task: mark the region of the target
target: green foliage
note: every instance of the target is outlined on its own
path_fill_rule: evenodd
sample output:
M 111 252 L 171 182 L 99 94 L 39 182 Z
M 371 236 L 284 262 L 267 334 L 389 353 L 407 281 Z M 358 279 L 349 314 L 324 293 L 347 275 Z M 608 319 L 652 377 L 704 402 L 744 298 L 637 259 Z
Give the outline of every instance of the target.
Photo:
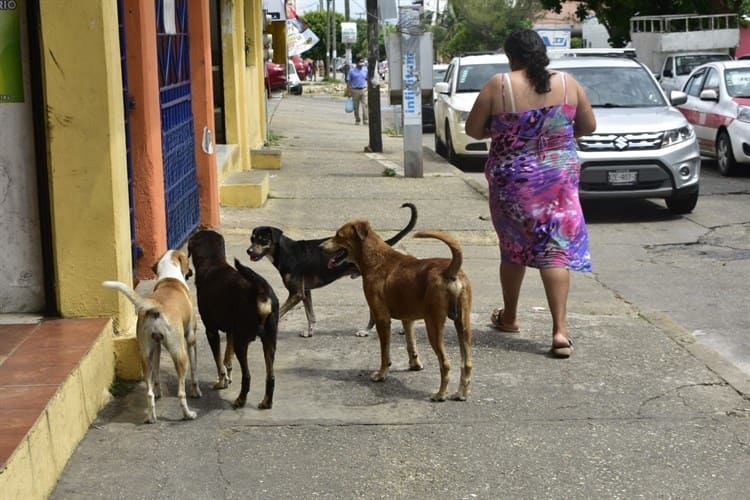
M 326 11 L 311 11 L 300 17 L 318 37 L 321 40 L 313 47 L 301 55 L 304 58 L 310 58 L 316 60 L 326 60 L 327 39 L 326 35 L 328 27 L 328 15 Z M 357 23 L 357 42 L 351 46 L 352 54 L 352 58 L 363 57 L 368 57 L 367 42 L 367 20 L 359 19 L 352 21 Z M 335 17 L 336 29 L 336 51 L 338 57 L 344 57 L 346 50 L 346 45 L 341 42 L 341 23 L 346 21 L 342 14 L 337 13 Z M 384 60 L 386 56 L 385 46 L 383 37 L 382 28 L 379 27 L 378 31 L 379 51 L 378 60 Z
M 462 52 L 493 51 L 501 49 L 505 38 L 516 29 L 532 27 L 532 20 L 540 9 L 538 0 L 454 0 L 449 3 L 449 8 L 440 21 L 441 30 L 434 30 L 434 39 L 439 58 L 446 59 Z
M 691 13 L 704 14 L 739 13 L 745 4 L 750 4 L 749 0 L 586 0 L 579 3 L 576 13 L 579 19 L 584 20 L 590 11 L 595 12 L 599 21 L 606 27 L 610 36 L 610 43 L 615 47 L 624 47 L 630 39 L 629 26 L 629 19 L 636 14 L 643 16 L 652 15 L 686 14 Z M 552 10 L 559 13 L 562 8 L 562 4 L 570 0 L 539 0 L 544 9 Z

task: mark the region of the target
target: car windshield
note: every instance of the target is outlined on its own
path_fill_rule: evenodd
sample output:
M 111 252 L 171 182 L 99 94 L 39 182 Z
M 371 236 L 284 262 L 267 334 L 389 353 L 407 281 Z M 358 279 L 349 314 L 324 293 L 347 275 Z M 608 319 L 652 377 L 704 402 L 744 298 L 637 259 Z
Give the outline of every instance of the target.
M 444 68 L 433 68 L 433 83 L 442 82 L 447 71 L 447 67 L 442 67 Z
M 587 68 L 571 68 L 564 70 L 573 76 L 583 87 L 593 107 L 662 107 L 667 105 L 660 89 L 644 68 L 638 67 L 589 67 Z
M 746 68 L 727 69 L 725 73 L 725 78 L 728 94 L 732 97 L 750 97 L 750 67 L 744 67 Z
M 692 55 L 676 56 L 675 61 L 676 65 L 675 70 L 677 75 L 688 75 L 692 70 L 698 66 L 709 62 L 731 60 L 731 57 L 727 54 L 694 54 Z
M 485 63 L 483 64 L 467 64 L 460 66 L 456 88 L 456 93 L 465 92 L 479 92 L 482 88 L 488 79 L 498 73 L 509 71 L 509 65 L 506 63 Z

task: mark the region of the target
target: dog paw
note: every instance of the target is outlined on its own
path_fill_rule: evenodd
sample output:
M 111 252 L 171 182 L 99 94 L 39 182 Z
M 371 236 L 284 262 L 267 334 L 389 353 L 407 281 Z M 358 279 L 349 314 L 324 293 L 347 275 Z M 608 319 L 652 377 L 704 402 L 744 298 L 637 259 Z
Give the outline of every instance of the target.
M 273 404 L 265 399 L 258 404 L 258 409 L 271 409 Z
M 443 402 L 447 399 L 445 393 L 439 393 L 439 392 L 430 397 L 431 401 L 436 402 Z
M 385 380 L 386 378 L 386 373 L 377 372 L 373 372 L 370 378 L 372 382 L 381 382 Z
M 454 401 L 465 401 L 467 400 L 467 396 L 465 393 L 461 392 L 457 392 L 452 395 L 450 399 Z
M 300 337 L 307 338 L 309 338 L 313 336 L 312 332 L 308 331 L 304 331 L 299 333 Z
M 370 333 L 368 330 L 360 330 L 355 333 L 355 335 L 358 337 L 368 337 Z
M 202 397 L 202 393 L 197 383 L 190 388 L 189 394 L 188 392 L 189 397 L 194 398 L 200 398 Z
M 229 383 L 227 378 L 221 378 L 213 385 L 213 389 L 215 390 L 219 390 L 228 388 Z
M 233 406 L 234 409 L 238 409 L 244 407 L 246 403 L 246 398 L 244 397 L 239 397 L 234 401 Z
M 193 420 L 197 417 L 197 413 L 196 412 L 191 410 L 186 410 L 188 411 L 184 412 L 184 420 Z
M 420 371 L 424 369 L 422 362 L 417 358 L 409 361 L 409 370 L 412 371 Z

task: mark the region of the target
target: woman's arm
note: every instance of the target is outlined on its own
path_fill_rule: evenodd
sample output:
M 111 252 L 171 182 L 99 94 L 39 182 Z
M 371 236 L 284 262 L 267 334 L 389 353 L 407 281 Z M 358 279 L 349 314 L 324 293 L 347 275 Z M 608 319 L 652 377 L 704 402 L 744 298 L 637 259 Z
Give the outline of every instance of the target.
M 488 125 L 492 109 L 492 97 L 496 92 L 493 90 L 500 76 L 496 75 L 486 82 L 479 94 L 468 116 L 465 127 L 465 130 L 468 135 L 476 139 L 482 139 L 490 137 L 490 131 Z

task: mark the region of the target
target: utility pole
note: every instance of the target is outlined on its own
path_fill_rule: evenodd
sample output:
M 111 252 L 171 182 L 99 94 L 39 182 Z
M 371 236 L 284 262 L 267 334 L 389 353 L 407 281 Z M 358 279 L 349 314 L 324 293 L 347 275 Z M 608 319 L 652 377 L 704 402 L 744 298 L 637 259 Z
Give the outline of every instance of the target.
M 374 77 L 376 76 L 379 51 L 378 40 L 378 27 L 379 23 L 378 14 L 378 0 L 366 0 L 367 22 L 368 72 L 368 105 L 369 127 L 369 150 L 373 152 L 383 152 L 382 140 L 380 102 L 380 91 L 379 84 L 374 86 L 373 81 L 380 81 Z

